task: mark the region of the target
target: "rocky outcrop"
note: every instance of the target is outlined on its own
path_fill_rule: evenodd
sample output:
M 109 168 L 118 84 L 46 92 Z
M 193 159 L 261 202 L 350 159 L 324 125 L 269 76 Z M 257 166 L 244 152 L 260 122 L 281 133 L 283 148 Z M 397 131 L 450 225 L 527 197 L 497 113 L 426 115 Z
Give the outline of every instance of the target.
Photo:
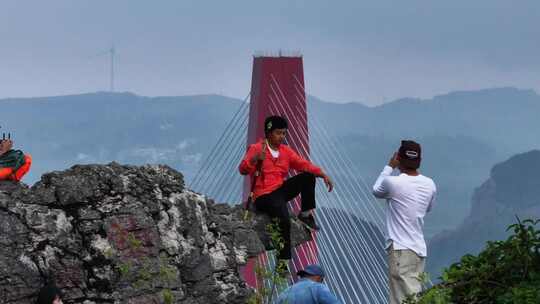
M 241 279 L 239 268 L 252 256 L 271 248 L 264 228 L 269 221 L 266 217 L 258 215 L 248 222 L 242 220 L 242 208 L 217 203 L 186 188 L 181 174 L 166 166 L 123 166 L 113 163 L 107 165 L 93 165 L 75 166 L 65 171 L 45 174 L 33 187 L 0 181 L 0 303 L 33 303 L 38 290 L 49 280 L 54 280 L 64 293 L 64 303 L 245 303 L 251 292 Z M 293 243 L 297 244 L 311 238 L 300 226 L 293 225 Z

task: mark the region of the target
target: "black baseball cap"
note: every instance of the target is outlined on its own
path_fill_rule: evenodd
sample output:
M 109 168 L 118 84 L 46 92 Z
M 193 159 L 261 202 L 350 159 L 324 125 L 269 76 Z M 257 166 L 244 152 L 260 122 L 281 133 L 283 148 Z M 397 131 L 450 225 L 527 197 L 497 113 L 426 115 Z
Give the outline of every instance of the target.
M 410 140 L 402 140 L 401 145 L 398 152 L 399 158 L 400 163 L 403 167 L 411 169 L 417 169 L 420 167 L 421 157 L 421 146 L 417 142 Z

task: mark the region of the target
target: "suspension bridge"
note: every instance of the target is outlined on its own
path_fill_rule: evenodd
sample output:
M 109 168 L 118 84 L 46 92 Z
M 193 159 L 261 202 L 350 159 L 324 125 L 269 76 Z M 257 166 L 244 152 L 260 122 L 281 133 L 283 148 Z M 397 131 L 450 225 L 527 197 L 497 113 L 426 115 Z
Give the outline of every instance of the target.
M 304 83 L 302 56 L 254 56 L 251 90 L 235 113 L 205 160 L 190 186 L 194 190 L 204 194 L 217 201 L 235 204 L 244 202 L 249 192 L 249 178 L 239 175 L 238 166 L 248 146 L 264 136 L 263 121 L 269 115 L 279 115 L 285 117 L 289 123 L 287 142 L 298 154 L 319 166 L 334 180 L 335 190 L 329 194 L 321 181 L 316 184 L 316 219 L 321 230 L 313 234 L 313 240 L 295 248 L 289 267 L 294 274 L 308 264 L 319 263 L 326 271 L 325 283 L 343 303 L 386 303 L 388 294 L 386 254 L 384 250 L 384 213 L 383 204 L 372 197 L 370 188 L 361 177 L 361 171 L 340 148 L 342 144 L 339 138 L 330 137 L 325 127 L 327 123 L 310 114 Z M 249 261 L 243 272 L 244 278 L 251 287 L 271 282 L 258 282 L 254 273 L 255 264 L 261 265 L 271 272 L 276 262 L 273 254 L 268 252 Z M 300 202 L 296 199 L 289 204 L 291 213 L 298 214 Z M 297 279 L 293 274 L 288 283 L 292 284 Z M 298 172 L 291 172 L 291 177 Z

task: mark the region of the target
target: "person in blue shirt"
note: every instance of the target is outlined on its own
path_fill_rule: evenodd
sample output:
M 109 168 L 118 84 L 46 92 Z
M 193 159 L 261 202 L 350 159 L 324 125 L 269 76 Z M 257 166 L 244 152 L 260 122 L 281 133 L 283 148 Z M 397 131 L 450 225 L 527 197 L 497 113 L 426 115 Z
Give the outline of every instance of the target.
M 322 284 L 325 276 L 323 269 L 317 265 L 313 264 L 305 267 L 305 270 L 301 270 L 296 274 L 302 279 L 282 292 L 278 298 L 277 303 L 282 304 L 342 304 L 330 291 L 326 285 Z

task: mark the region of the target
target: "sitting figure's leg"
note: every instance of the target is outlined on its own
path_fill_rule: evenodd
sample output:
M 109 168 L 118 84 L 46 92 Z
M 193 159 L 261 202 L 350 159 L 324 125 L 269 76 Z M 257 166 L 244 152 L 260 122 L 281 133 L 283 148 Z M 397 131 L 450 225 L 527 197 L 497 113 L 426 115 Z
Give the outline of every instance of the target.
M 11 168 L 0 168 L 0 181 L 5 180 L 10 180 L 10 179 L 13 175 L 13 169 Z
M 290 227 L 290 218 L 287 206 L 287 202 L 279 190 L 279 189 L 271 193 L 261 196 L 255 202 L 256 210 L 269 215 L 272 219 L 276 219 L 278 220 L 280 232 L 282 237 L 283 247 L 279 254 L 280 259 L 291 259 Z
M 276 261 L 276 271 L 279 275 L 284 276 L 289 272 L 288 268 L 289 264 L 289 260 L 291 260 L 291 237 L 290 233 L 291 227 L 290 217 L 287 204 L 284 199 L 280 206 L 282 207 L 277 208 L 279 213 L 277 217 L 279 224 L 281 239 L 279 244 L 274 244 L 281 248 L 278 253 L 278 261 Z
M 270 194 L 264 195 L 260 197 L 255 201 L 255 205 L 258 211 L 269 215 L 273 220 L 277 218 L 281 237 L 278 244 L 273 245 L 282 248 L 275 248 L 279 249 L 277 258 L 280 260 L 277 266 L 277 271 L 282 275 L 288 272 L 288 262 L 291 258 L 291 241 L 290 232 L 291 228 L 290 217 L 288 209 L 287 202 L 284 198 L 280 189 L 278 189 Z
M 316 208 L 315 195 L 316 178 L 313 174 L 304 172 L 288 179 L 284 183 L 282 187 L 286 200 L 289 201 L 293 199 L 301 193 L 301 210 L 298 216 L 299 219 L 307 225 L 310 229 L 319 230 L 319 228 L 316 224 L 311 211 Z

